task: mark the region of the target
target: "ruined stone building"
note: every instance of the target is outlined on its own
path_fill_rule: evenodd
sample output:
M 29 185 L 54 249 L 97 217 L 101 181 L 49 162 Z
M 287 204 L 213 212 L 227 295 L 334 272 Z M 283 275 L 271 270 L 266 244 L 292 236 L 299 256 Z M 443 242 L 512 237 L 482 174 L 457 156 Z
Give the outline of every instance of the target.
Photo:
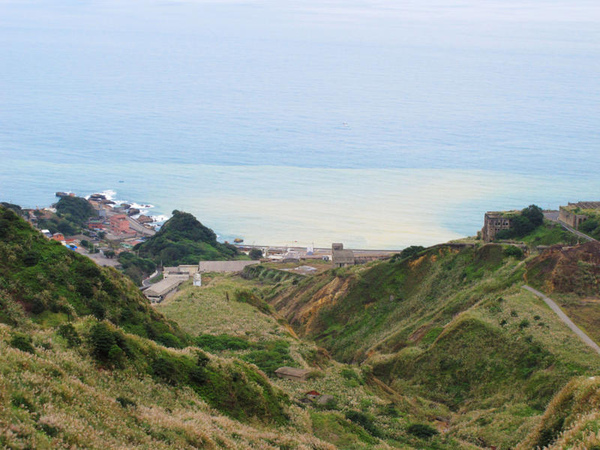
M 484 242 L 492 242 L 495 238 L 497 233 L 502 230 L 509 230 L 512 225 L 513 218 L 509 216 L 506 212 L 487 212 L 484 217 L 484 225 L 481 231 L 481 236 Z
M 593 211 L 598 211 L 600 214 L 600 202 L 578 202 L 576 203 L 570 203 L 566 206 L 561 206 L 559 209 L 559 221 L 577 230 L 582 223 L 589 218 L 589 213 Z
M 356 264 L 354 254 L 352 250 L 344 250 L 342 243 L 332 243 L 332 263 L 334 268 L 344 267 Z

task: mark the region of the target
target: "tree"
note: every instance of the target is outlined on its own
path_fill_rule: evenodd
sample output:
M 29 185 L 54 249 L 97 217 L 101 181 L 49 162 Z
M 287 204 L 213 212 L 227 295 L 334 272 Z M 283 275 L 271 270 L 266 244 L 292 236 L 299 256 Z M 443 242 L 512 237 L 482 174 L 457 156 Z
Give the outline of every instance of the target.
M 258 260 L 263 257 L 263 253 L 261 249 L 257 248 L 252 248 L 249 253 L 249 257 L 253 260 Z
M 533 204 L 522 210 L 521 215 L 529 220 L 534 228 L 535 228 L 543 224 L 544 217 L 542 209 L 536 205 Z

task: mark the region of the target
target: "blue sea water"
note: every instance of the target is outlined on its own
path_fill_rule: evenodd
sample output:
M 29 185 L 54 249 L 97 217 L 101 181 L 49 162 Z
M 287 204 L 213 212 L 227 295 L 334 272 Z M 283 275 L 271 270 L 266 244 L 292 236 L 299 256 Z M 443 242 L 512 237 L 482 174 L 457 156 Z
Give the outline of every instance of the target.
M 0 0 L 0 199 L 31 207 L 51 204 L 55 190 L 70 190 L 82 195 L 111 188 L 118 197 L 156 205 L 156 212 L 168 214 L 174 209 L 188 210 L 226 239 L 239 236 L 251 243 L 328 245 L 332 240 L 363 248 L 399 248 L 414 244 L 426 245 L 477 233 L 486 210 L 521 208 L 532 203 L 548 208 L 576 200 L 600 200 L 600 82 L 600 4 L 594 0 L 419 0 L 275 1 L 267 0 Z

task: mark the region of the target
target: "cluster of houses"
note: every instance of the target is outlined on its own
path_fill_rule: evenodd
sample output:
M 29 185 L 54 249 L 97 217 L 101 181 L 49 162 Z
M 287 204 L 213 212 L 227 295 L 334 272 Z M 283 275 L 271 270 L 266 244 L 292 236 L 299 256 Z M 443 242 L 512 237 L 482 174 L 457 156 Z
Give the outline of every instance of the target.
M 154 221 L 150 217 L 141 215 L 136 218 L 132 217 L 140 214 L 140 210 L 129 204 L 123 203 L 119 205 L 108 199 L 102 194 L 92 194 L 88 200 L 91 206 L 98 212 L 98 216 L 89 220 L 88 225 L 89 229 L 96 232 L 101 231 L 105 232 L 109 240 L 123 240 L 145 236 L 151 236 L 155 234 L 155 229 L 149 225 Z

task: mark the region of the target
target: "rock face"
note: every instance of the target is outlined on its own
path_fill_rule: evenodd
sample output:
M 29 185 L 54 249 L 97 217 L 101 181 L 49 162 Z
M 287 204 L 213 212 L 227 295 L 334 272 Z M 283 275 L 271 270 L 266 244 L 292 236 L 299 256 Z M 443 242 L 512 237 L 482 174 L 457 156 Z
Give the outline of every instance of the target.
M 139 223 L 144 224 L 153 223 L 154 221 L 151 217 L 144 215 L 140 215 L 137 220 Z
M 135 208 L 130 208 L 127 212 L 128 215 L 131 216 L 135 215 L 140 214 L 141 211 L 139 209 Z
M 572 247 L 553 246 L 538 257 L 529 262 L 527 266 L 527 281 L 532 284 L 543 289 L 547 293 L 555 292 L 564 293 L 575 293 L 580 296 L 587 296 L 600 297 L 600 242 L 589 242 L 578 246 Z

